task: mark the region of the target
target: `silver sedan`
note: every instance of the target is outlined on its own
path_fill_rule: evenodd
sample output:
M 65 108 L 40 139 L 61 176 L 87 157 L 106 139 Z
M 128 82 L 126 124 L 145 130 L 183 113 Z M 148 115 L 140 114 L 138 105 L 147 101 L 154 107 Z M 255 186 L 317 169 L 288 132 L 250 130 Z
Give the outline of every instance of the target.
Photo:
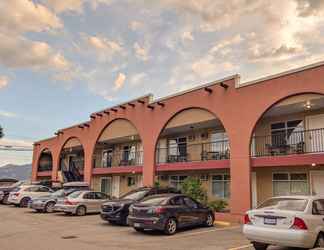
M 109 196 L 104 193 L 99 192 L 87 191 L 76 191 L 63 199 L 59 199 L 54 207 L 54 211 L 61 212 L 63 212 L 67 214 L 74 214 L 79 216 L 83 216 L 87 214 L 88 213 L 100 213 L 101 205 L 105 202 L 107 202 L 110 198 Z

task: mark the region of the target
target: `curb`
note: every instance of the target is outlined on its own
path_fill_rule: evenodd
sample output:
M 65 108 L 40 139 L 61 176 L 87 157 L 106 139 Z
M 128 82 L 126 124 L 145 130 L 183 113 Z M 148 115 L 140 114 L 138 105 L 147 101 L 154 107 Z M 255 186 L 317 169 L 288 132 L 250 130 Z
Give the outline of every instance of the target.
M 218 226 L 216 225 L 221 226 L 229 226 L 233 225 L 229 222 L 221 221 L 214 221 L 214 225 Z

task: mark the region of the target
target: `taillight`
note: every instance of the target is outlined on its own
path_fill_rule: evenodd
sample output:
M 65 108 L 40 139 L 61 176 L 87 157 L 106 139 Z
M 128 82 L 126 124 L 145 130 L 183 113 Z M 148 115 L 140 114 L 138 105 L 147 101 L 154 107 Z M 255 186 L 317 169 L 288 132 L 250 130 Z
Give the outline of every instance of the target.
M 244 219 L 244 223 L 245 225 L 249 225 L 252 224 L 252 223 L 248 214 L 245 214 Z
M 21 193 L 13 193 L 14 196 L 18 197 L 20 194 Z
M 157 214 L 158 215 L 166 212 L 166 208 L 160 207 L 156 207 L 154 211 L 156 215 Z
M 306 230 L 308 229 L 304 221 L 305 220 L 300 219 L 302 218 L 295 217 L 294 222 L 291 228 L 293 229 L 302 230 Z

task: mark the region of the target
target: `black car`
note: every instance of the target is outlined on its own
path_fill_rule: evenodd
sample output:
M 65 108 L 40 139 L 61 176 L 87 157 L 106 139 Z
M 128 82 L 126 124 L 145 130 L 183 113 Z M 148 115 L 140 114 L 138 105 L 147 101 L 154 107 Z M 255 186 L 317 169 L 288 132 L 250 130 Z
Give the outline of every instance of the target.
M 83 182 L 71 182 L 64 184 L 62 189 L 60 189 L 53 193 L 49 195 L 39 197 L 31 200 L 28 205 L 29 207 L 30 208 L 38 212 L 43 212 L 50 213 L 54 212 L 54 207 L 56 204 L 58 200 L 63 199 L 67 196 L 76 191 L 85 190 L 90 190 L 90 188 L 88 184 Z
M 133 227 L 137 231 L 143 231 L 147 229 L 163 231 L 166 235 L 171 235 L 176 233 L 176 229 L 201 225 L 209 227 L 213 226 L 214 222 L 214 214 L 212 210 L 204 206 L 200 203 L 185 195 L 169 194 L 159 195 L 149 197 L 140 202 L 133 205 L 130 208 L 128 220 L 129 225 Z
M 111 222 L 109 223 L 116 224 L 127 225 L 127 218 L 129 214 L 129 207 L 133 204 L 140 201 L 149 196 L 153 195 L 171 193 L 179 193 L 178 189 L 170 188 L 145 187 L 143 188 L 136 189 L 124 195 L 118 199 L 112 200 L 103 204 L 101 210 L 101 218 L 106 221 Z
M 1 186 L 0 189 L 0 203 L 7 205 L 9 204 L 8 201 L 9 193 L 16 189 L 18 187 L 22 185 L 23 184 L 24 184 L 23 182 L 19 181 L 20 182 L 16 182 L 11 185 L 7 186 Z

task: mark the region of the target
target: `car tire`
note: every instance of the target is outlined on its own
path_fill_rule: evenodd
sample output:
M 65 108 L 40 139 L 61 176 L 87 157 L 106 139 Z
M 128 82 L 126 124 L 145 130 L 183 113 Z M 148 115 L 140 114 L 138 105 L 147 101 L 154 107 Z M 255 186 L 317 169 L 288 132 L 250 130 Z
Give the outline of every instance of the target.
M 206 219 L 204 223 L 205 226 L 208 227 L 213 227 L 214 223 L 214 215 L 211 213 L 209 213 L 206 217 Z
M 9 205 L 8 199 L 9 197 L 9 195 L 5 195 L 3 198 L 2 203 L 6 205 Z
M 86 207 L 84 206 L 79 206 L 76 210 L 76 215 L 79 216 L 85 216 L 86 214 Z
M 257 242 L 253 242 L 252 244 L 255 249 L 256 250 L 266 250 L 268 246 L 267 244 Z
M 324 248 L 324 233 L 320 232 L 322 233 L 319 233 L 319 234 L 316 241 L 314 248 Z
M 28 206 L 28 201 L 29 203 L 30 199 L 29 197 L 25 197 L 23 198 L 22 198 L 19 204 L 20 205 L 18 206 L 23 208 Z
M 49 213 L 53 213 L 54 211 L 55 202 L 48 202 L 45 207 L 44 210 L 44 212 Z
M 165 224 L 164 233 L 168 235 L 172 235 L 176 233 L 177 229 L 177 222 L 175 218 L 171 218 L 167 219 L 167 220 Z
M 144 233 L 142 232 L 146 231 L 142 228 L 133 228 L 138 232 Z

